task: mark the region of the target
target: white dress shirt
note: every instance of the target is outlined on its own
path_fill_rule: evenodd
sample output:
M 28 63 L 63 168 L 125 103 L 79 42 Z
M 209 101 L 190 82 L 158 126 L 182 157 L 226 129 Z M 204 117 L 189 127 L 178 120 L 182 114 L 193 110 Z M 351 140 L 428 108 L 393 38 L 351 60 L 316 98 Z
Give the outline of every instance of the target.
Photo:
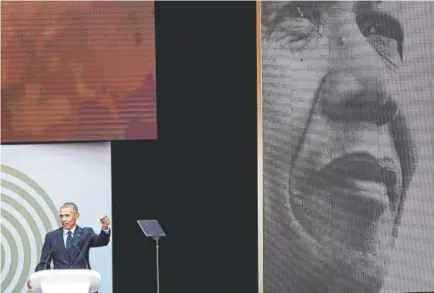
M 66 244 L 68 233 L 70 230 L 72 234 L 71 236 L 73 237 L 75 235 L 73 235 L 77 226 L 74 226 L 73 228 L 69 230 L 65 229 L 63 229 L 63 237 L 65 248 L 66 246 Z

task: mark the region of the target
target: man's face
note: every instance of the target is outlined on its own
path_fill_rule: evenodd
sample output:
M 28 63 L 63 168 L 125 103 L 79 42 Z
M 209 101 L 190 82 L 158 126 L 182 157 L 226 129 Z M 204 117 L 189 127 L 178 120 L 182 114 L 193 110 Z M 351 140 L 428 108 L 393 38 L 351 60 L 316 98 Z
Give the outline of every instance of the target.
M 271 280 L 265 287 L 271 292 L 379 292 L 382 288 L 387 267 L 388 255 L 392 247 L 406 188 L 414 170 L 415 152 L 403 115 L 399 110 L 394 80 L 402 59 L 402 33 L 399 22 L 379 4 L 363 7 L 347 2 L 324 4 L 314 7 L 311 2 L 287 3 L 271 3 L 275 6 L 264 14 L 262 32 L 264 151 L 264 209 L 265 219 L 264 252 L 265 280 Z M 403 133 L 401 141 L 397 137 L 397 131 Z
M 61 208 L 59 214 L 61 224 L 63 229 L 69 230 L 76 226 L 76 221 L 78 217 L 78 216 L 74 211 L 72 208 Z

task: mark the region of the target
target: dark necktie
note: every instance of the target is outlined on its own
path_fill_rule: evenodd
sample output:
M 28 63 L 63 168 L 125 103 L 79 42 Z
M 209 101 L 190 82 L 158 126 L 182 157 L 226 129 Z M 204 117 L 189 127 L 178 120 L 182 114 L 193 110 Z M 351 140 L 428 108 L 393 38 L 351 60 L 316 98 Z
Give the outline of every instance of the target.
M 71 249 L 72 247 L 72 232 L 70 231 L 68 231 L 68 233 L 66 241 L 66 247 L 67 249 Z

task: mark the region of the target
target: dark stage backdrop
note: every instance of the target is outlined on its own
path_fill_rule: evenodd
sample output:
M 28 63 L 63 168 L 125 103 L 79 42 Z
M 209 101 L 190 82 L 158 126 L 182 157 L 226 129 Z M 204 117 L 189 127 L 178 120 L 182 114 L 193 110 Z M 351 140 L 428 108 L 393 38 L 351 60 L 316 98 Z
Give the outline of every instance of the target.
M 258 291 L 257 270 L 257 141 L 256 127 L 257 123 L 256 60 L 256 2 L 179 2 L 156 2 L 156 36 L 158 116 L 158 141 L 116 141 L 112 143 L 113 223 L 113 287 L 115 293 L 128 292 L 156 292 L 155 277 L 155 243 L 144 236 L 136 223 L 136 219 L 157 218 L 168 235 L 160 243 L 161 292 L 167 293 L 180 292 L 224 292 L 253 293 Z

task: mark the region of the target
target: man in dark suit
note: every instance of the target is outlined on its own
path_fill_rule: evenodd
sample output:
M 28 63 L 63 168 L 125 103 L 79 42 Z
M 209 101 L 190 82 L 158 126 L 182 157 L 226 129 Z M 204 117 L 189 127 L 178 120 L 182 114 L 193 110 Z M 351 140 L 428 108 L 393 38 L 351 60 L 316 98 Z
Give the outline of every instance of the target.
M 89 262 L 89 250 L 93 247 L 101 247 L 109 244 L 111 232 L 109 227 L 110 223 L 110 219 L 106 216 L 100 219 L 102 229 L 100 234 L 96 234 L 91 227 L 80 227 L 75 223 L 79 217 L 78 208 L 73 202 L 67 202 L 61 206 L 59 214 L 62 227 L 59 228 L 46 234 L 39 263 L 34 270 L 37 271 L 49 269 L 52 261 L 55 269 L 91 269 Z M 31 288 L 30 278 L 27 282 L 28 287 Z

